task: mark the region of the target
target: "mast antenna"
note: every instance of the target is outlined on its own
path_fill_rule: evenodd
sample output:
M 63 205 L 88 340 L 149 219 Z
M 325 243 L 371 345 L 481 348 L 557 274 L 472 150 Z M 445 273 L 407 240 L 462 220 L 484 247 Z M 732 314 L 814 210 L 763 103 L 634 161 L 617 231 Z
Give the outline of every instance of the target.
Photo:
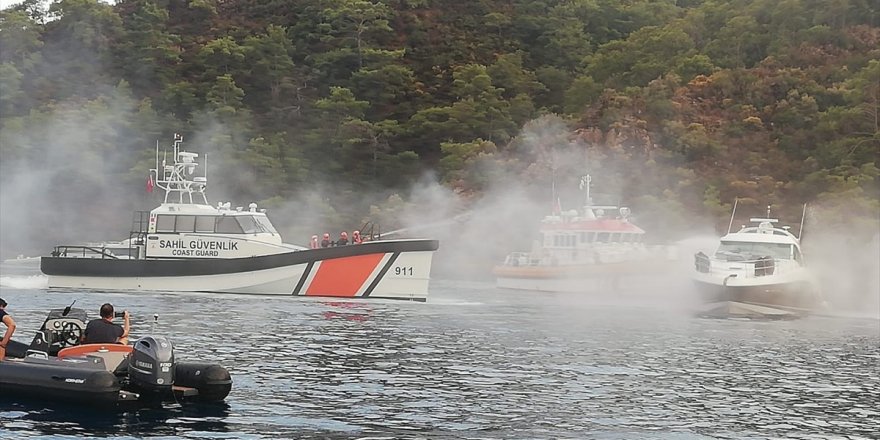
M 734 219 L 737 206 L 738 202 L 738 198 L 735 198 L 735 201 L 734 205 L 729 224 L 727 233 L 730 234 L 730 233 Z
M 806 212 L 807 208 L 807 203 L 804 203 L 803 208 L 802 217 L 798 233 L 798 240 L 800 241 L 802 236 L 805 219 Z

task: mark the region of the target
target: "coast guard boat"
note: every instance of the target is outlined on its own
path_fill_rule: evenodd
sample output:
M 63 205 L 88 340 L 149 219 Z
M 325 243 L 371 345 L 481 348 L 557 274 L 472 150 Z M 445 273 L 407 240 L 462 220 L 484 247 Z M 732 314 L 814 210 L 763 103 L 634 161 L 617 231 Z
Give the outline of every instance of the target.
M 492 268 L 499 288 L 554 292 L 586 292 L 631 290 L 646 288 L 656 283 L 657 275 L 672 270 L 676 262 L 675 247 L 646 244 L 644 230 L 629 221 L 630 209 L 616 204 L 595 204 L 590 194 L 591 175 L 581 177 L 580 188 L 586 191 L 585 204 L 581 210 L 562 210 L 555 195 L 554 212 L 541 220 L 539 236 L 534 240 L 531 252 L 514 252 L 506 256 L 505 262 Z
M 824 304 L 817 279 L 807 268 L 801 248 L 800 237 L 803 226 L 803 217 L 799 236 L 792 235 L 788 226 L 777 227 L 778 219 L 770 218 L 770 206 L 765 218 L 751 218 L 752 226 L 744 226 L 738 232 L 730 232 L 736 210 L 736 201 L 727 234 L 720 238 L 720 244 L 712 256 L 700 252 L 695 255 L 695 268 L 693 280 L 704 304 L 702 315 L 714 316 L 796 317 L 815 310 Z
M 40 269 L 48 278 L 49 287 L 127 290 L 190 291 L 252 294 L 348 297 L 370 297 L 426 301 L 433 254 L 439 247 L 439 241 L 426 239 L 383 240 L 369 235 L 364 243 L 314 249 L 284 243 L 263 209 L 252 203 L 246 208 L 232 208 L 229 202 L 210 205 L 206 196 L 207 170 L 196 177 L 198 154 L 181 149 L 182 136 L 174 135 L 172 164 L 160 163 L 157 147 L 156 168 L 151 169 L 147 187 L 150 191 L 153 185 L 165 191 L 163 202 L 150 212 L 136 212 L 128 244 L 129 252 L 109 251 L 102 246 L 57 245 L 50 256 L 41 257 Z

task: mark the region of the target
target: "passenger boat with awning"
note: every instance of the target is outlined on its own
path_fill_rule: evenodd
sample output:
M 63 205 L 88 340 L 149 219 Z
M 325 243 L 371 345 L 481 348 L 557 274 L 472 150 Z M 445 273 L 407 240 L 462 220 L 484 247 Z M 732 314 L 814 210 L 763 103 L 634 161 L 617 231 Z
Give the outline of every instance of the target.
M 594 203 L 590 193 L 591 176 L 582 176 L 580 187 L 586 193 L 584 206 L 580 209 L 562 210 L 556 195 L 552 214 L 544 217 L 540 224 L 538 237 L 534 240 L 531 251 L 508 253 L 503 263 L 492 268 L 499 288 L 554 292 L 606 292 L 645 289 L 657 284 L 658 275 L 673 269 L 676 262 L 676 250 L 675 246 L 651 245 L 646 243 L 644 230 L 631 222 L 629 208 L 610 203 Z
M 207 171 L 196 176 L 198 154 L 182 150 L 182 137 L 176 135 L 172 148 L 173 164 L 159 163 L 157 148 L 156 167 L 150 170 L 148 188 L 155 186 L 165 191 L 163 202 L 150 212 L 136 212 L 129 240 L 130 251 L 124 257 L 101 246 L 57 245 L 50 256 L 41 257 L 41 271 L 48 276 L 49 287 L 80 288 L 111 290 L 182 291 L 305 296 L 366 297 L 426 301 L 433 254 L 439 247 L 439 241 L 428 239 L 406 239 L 386 240 L 365 231 L 363 243 L 314 249 L 285 243 L 264 210 L 252 203 L 246 208 L 232 208 L 230 202 L 209 205 L 206 193 Z

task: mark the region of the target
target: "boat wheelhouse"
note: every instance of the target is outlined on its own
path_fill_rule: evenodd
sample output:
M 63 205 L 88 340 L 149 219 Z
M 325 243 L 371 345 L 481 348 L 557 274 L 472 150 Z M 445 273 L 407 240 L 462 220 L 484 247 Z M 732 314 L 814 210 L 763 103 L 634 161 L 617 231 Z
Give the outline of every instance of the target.
M 128 241 L 129 251 L 124 258 L 98 245 L 57 245 L 51 255 L 41 259 L 41 269 L 49 278 L 49 287 L 215 292 L 349 297 L 375 297 L 420 300 L 426 299 L 433 253 L 440 246 L 436 240 L 420 239 L 387 240 L 368 235 L 362 244 L 314 249 L 285 243 L 264 210 L 252 203 L 245 209 L 224 201 L 212 207 L 207 198 L 207 169 L 198 173 L 198 154 L 182 150 L 182 137 L 175 134 L 170 165 L 164 158 L 160 165 L 157 147 L 156 167 L 150 170 L 147 190 L 157 187 L 165 192 L 162 203 L 150 212 L 136 212 Z

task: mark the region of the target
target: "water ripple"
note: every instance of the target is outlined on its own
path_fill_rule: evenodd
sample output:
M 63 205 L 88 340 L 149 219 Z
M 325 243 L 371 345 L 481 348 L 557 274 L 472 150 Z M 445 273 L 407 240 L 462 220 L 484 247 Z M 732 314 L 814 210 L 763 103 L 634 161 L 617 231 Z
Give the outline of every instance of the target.
M 130 310 L 136 319 L 133 335 L 150 333 L 153 313 L 161 315 L 155 332 L 171 336 L 179 359 L 214 361 L 228 367 L 235 381 L 226 404 L 210 408 L 182 406 L 101 415 L 74 409 L 43 409 L 0 403 L 0 438 L 115 436 L 122 438 L 355 438 L 372 439 L 395 438 L 769 438 L 880 437 L 879 322 L 817 318 L 780 322 L 703 320 L 666 310 L 583 303 L 575 297 L 511 294 L 485 286 L 458 289 L 454 283 L 439 284 L 428 303 L 358 302 L 197 294 L 142 294 L 66 292 L 3 288 L 2 292 L 24 335 L 34 331 L 47 309 L 73 301 L 91 311 L 107 300 Z

